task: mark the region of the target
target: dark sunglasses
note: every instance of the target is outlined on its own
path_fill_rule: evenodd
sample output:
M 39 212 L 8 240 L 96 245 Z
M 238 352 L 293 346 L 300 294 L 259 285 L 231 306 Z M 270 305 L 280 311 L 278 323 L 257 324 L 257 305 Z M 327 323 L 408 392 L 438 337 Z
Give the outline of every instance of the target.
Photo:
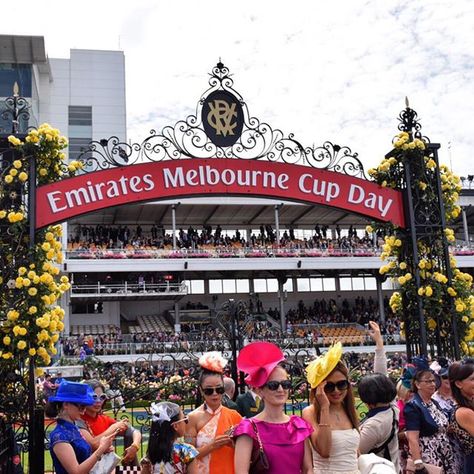
M 100 395 L 95 394 L 92 396 L 95 401 L 99 400 L 101 401 L 105 401 L 107 399 L 107 395 L 104 394 Z
M 335 383 L 331 382 L 327 382 L 324 388 L 324 392 L 330 393 L 334 392 L 336 388 L 340 391 L 348 390 L 349 384 L 348 380 L 342 380 Z
M 268 388 L 268 389 L 272 391 L 276 391 L 281 386 L 284 390 L 288 390 L 292 388 L 292 382 L 289 380 L 284 380 L 280 381 L 271 381 L 267 382 L 264 386 Z
M 210 396 L 216 393 L 220 395 L 224 394 L 225 392 L 224 386 L 220 386 L 218 387 L 206 388 L 202 388 L 202 392 L 207 396 Z
M 443 380 L 448 380 L 449 378 L 449 376 L 447 375 L 442 375 L 441 378 Z

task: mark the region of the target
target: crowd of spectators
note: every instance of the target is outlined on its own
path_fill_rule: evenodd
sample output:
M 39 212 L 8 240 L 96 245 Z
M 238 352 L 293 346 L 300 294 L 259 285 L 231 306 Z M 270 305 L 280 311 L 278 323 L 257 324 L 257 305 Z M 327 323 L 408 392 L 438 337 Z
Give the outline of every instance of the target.
M 305 305 L 304 301 L 299 301 L 296 307 L 289 310 L 286 315 L 287 327 L 283 334 L 276 326 L 281 318 L 277 308 L 264 310 L 262 302 L 250 300 L 248 309 L 252 308 L 244 319 L 238 323 L 238 333 L 242 343 L 257 340 L 279 339 L 289 341 L 296 338 L 307 340 L 309 344 L 316 344 L 323 335 L 322 330 L 326 325 L 339 324 L 352 324 L 364 329 L 369 321 L 376 321 L 380 324 L 382 335 L 389 337 L 400 333 L 400 320 L 394 317 L 386 299 L 385 304 L 386 322 L 380 321 L 379 310 L 373 298 L 366 299 L 358 296 L 352 304 L 345 299 L 338 305 L 334 299 L 316 299 L 312 305 Z M 78 357 L 82 360 L 90 354 L 101 355 L 121 348 L 113 345 L 126 343 L 135 347 L 139 345 L 140 351 L 153 351 L 161 347 L 160 353 L 173 346 L 173 350 L 185 351 L 195 349 L 197 341 L 211 344 L 217 341 L 224 347 L 229 341 L 226 330 L 214 324 L 204 324 L 196 322 L 182 323 L 182 332 L 169 331 L 145 332 L 130 334 L 122 334 L 119 327 L 109 331 L 107 334 L 71 336 L 60 340 L 60 353 L 67 356 Z
M 145 230 L 139 225 L 133 229 L 127 226 L 90 226 L 78 225 L 70 235 L 68 239 L 69 249 L 77 251 L 93 249 L 140 249 L 147 250 L 172 248 L 173 243 L 173 236 L 160 230 L 154 225 Z M 242 235 L 240 230 L 236 230 L 231 233 L 224 232 L 219 225 L 213 230 L 211 226 L 206 225 L 199 231 L 190 226 L 187 230 L 181 228 L 177 231 L 176 240 L 177 248 L 184 250 L 240 248 L 275 248 L 277 242 L 276 233 L 271 225 L 261 225 L 258 232 L 252 232 L 248 238 Z M 323 251 L 334 249 L 350 251 L 356 249 L 371 249 L 375 246 L 373 239 L 366 231 L 350 227 L 343 236 L 339 225 L 332 229 L 327 226 L 316 225 L 310 238 L 296 238 L 294 229 L 290 228 L 280 232 L 279 247 L 295 249 L 318 249 Z

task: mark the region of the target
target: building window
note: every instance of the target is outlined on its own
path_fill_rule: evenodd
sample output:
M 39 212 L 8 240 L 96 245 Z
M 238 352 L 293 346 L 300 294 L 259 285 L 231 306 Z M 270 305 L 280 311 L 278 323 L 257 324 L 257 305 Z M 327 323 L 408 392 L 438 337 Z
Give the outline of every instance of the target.
M 19 87 L 19 95 L 23 97 L 32 98 L 32 79 L 31 64 L 18 64 L 4 63 L 0 65 L 0 97 L 9 97 L 13 95 L 13 87 L 16 81 Z
M 92 126 L 92 106 L 69 106 L 69 111 L 68 115 L 69 119 L 69 126 Z

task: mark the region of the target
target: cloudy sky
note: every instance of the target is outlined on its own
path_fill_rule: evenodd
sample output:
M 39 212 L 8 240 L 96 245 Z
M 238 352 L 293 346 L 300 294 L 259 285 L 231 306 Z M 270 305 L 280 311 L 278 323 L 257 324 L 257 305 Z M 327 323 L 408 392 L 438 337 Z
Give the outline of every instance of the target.
M 377 163 L 390 148 L 391 139 L 396 132 L 398 114 L 404 106 L 405 95 L 409 97 L 411 107 L 417 110 L 425 133 L 431 140 L 442 144 L 441 161 L 452 165 L 455 172 L 465 176 L 474 172 L 474 161 L 471 155 L 474 148 L 474 2 L 468 0 L 298 1 L 241 0 L 234 2 L 207 0 L 83 0 L 75 2 L 25 0 L 9 3 L 9 20 L 3 22 L 3 34 L 44 35 L 49 57 L 68 57 L 70 48 L 91 49 L 122 49 L 126 56 L 128 136 L 133 141 L 141 141 L 150 129 L 169 125 L 195 111 L 196 102 L 207 87 L 208 73 L 220 57 L 233 73 L 234 86 L 246 100 L 251 114 L 288 134 L 292 132 L 303 145 L 321 144 L 326 140 L 349 147 L 358 153 L 367 168 Z

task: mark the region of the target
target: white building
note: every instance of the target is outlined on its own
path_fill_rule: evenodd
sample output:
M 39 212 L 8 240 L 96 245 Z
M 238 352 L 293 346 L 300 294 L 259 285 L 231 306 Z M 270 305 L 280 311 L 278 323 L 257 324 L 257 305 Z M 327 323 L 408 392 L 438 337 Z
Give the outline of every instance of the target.
M 22 36 L 0 35 L 0 100 L 12 95 L 14 82 L 18 82 L 20 95 L 28 99 L 31 106 L 29 126 L 36 126 L 47 121 L 68 137 L 70 142 L 69 153 L 71 159 L 75 158 L 82 148 L 91 141 L 116 136 L 122 141 L 126 141 L 125 57 L 123 51 L 104 51 L 71 49 L 69 58 L 64 59 L 48 58 L 45 48 L 44 38 L 37 36 Z M 7 123 L 0 122 L 0 132 L 9 132 Z M 26 124 L 22 122 L 23 130 Z

